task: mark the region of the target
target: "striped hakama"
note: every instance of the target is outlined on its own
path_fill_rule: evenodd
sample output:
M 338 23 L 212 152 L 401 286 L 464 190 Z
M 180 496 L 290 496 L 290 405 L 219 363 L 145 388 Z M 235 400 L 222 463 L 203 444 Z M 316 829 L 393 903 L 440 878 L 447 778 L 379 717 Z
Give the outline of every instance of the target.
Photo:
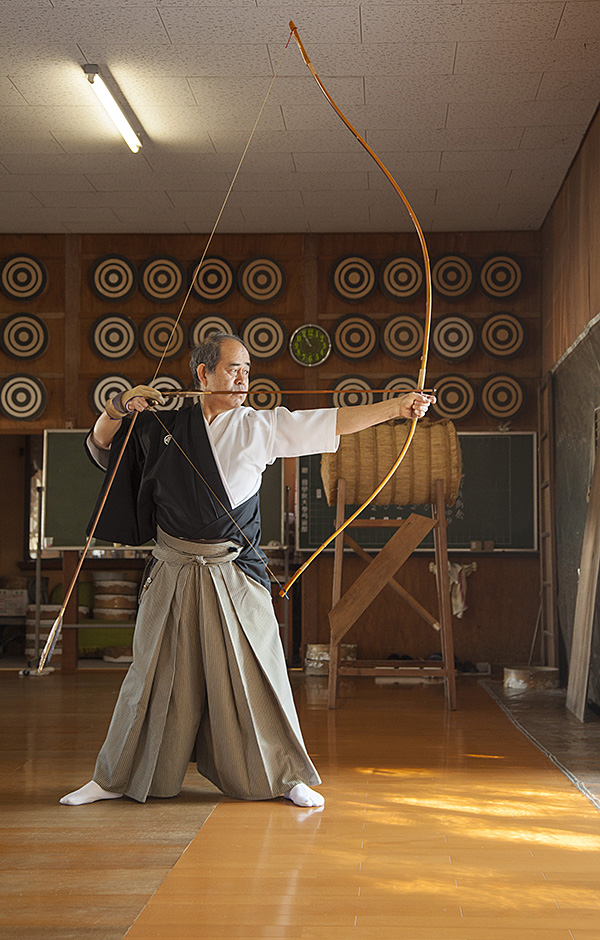
M 144 583 L 134 637 L 134 660 L 124 680 L 106 739 L 98 757 L 93 779 L 103 788 L 144 802 L 148 796 L 171 797 L 180 791 L 189 760 L 195 760 L 199 771 L 225 794 L 239 799 L 260 800 L 280 796 L 298 783 L 315 785 L 321 781 L 306 751 L 296 713 L 269 590 L 248 577 L 234 562 L 241 547 L 230 541 L 211 543 L 193 542 L 171 536 L 159 530 L 152 571 Z

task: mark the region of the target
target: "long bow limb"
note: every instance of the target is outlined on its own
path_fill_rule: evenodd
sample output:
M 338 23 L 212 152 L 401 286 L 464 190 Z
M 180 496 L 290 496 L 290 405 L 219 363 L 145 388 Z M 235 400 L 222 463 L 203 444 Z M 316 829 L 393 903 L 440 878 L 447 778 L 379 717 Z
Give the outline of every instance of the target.
M 149 384 L 153 384 L 157 378 L 186 306 L 205 259 L 228 200 L 233 188 L 265 107 L 285 53 L 287 43 L 274 73 L 228 189 L 200 259 L 196 267 L 190 284 L 153 376 Z M 67 591 L 58 615 L 49 633 L 38 667 L 38 673 L 42 672 L 44 666 L 51 656 L 61 631 L 65 610 L 76 584 L 95 531 L 133 429 L 138 412 L 135 412 L 111 476 L 108 482 L 101 505 L 94 520 L 74 575 Z M 200 477 L 206 483 L 200 471 L 192 464 Z M 229 516 L 227 508 L 223 507 Z
M 410 216 L 420 241 L 424 264 L 426 288 L 426 306 L 424 336 L 417 386 L 422 390 L 425 386 L 432 318 L 432 283 L 430 258 L 423 231 L 416 215 L 403 191 L 385 165 L 339 108 L 323 84 L 309 58 L 299 36 L 297 28 L 291 20 L 289 25 L 304 61 L 327 100 L 338 116 L 380 168 L 402 201 Z M 418 419 L 413 418 L 405 444 L 393 465 L 382 481 L 364 503 L 334 532 L 326 540 L 304 563 L 295 573 L 280 592 L 283 596 L 319 554 L 344 531 L 347 526 L 370 504 L 389 481 L 402 462 L 410 446 L 415 433 Z

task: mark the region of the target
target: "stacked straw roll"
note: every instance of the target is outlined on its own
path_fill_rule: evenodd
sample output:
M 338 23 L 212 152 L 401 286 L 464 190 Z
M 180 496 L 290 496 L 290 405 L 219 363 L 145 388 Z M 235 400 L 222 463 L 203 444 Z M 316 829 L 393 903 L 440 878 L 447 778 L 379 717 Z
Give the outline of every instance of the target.
M 455 426 L 450 420 L 433 422 L 422 421 L 418 424 L 408 453 L 397 471 L 373 501 L 378 505 L 407 505 L 431 503 L 435 501 L 436 481 L 441 478 L 444 482 L 444 496 L 446 505 L 453 505 L 457 498 L 462 472 L 461 451 Z M 395 423 L 387 422 L 356 433 L 342 436 L 338 452 L 331 454 L 322 454 L 321 473 L 328 506 L 334 505 L 337 497 L 337 481 L 342 478 L 346 481 L 346 505 L 359 504 L 365 501 L 390 470 L 406 441 L 410 427 L 409 423 Z
M 100 621 L 122 623 L 134 622 L 136 617 L 138 585 L 137 581 L 123 580 L 104 579 L 95 581 L 94 612 L 94 618 Z

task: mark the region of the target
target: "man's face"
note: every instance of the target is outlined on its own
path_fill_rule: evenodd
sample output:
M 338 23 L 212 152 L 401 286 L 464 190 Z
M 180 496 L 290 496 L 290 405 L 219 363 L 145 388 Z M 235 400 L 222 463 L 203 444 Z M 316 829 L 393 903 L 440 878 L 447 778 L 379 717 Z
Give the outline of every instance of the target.
M 217 406 L 217 397 L 220 411 L 227 410 L 238 407 L 244 403 L 249 382 L 250 362 L 249 353 L 242 343 L 232 339 L 227 339 L 222 342 L 220 350 L 221 354 L 214 372 L 209 374 L 202 362 L 198 367 L 198 376 L 203 388 L 210 392 L 217 391 L 234 391 L 238 394 L 228 394 L 221 396 L 212 395 L 208 396 L 211 407 Z

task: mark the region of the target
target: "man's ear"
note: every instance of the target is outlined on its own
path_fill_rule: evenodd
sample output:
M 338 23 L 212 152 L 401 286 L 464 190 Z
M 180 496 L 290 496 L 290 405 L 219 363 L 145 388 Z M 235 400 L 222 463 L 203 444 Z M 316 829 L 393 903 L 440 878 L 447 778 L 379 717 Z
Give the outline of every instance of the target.
M 207 380 L 207 372 L 205 363 L 200 363 L 197 368 L 197 375 L 200 382 L 203 387 L 206 387 L 208 383 Z

